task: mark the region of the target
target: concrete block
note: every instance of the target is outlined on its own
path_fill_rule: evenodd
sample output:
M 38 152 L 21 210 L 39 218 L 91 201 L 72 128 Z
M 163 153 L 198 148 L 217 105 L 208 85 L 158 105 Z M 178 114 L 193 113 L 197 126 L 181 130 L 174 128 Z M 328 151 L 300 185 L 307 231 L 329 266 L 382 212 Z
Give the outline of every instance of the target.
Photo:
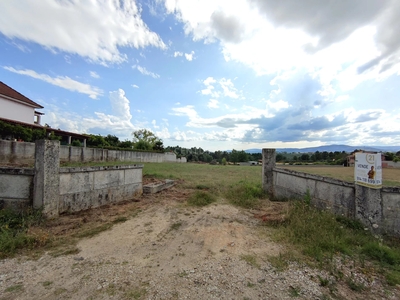
M 175 183 L 174 184 L 174 180 L 166 179 L 165 181 L 158 183 L 154 183 L 146 185 L 143 186 L 143 193 L 150 194 L 156 193 L 168 188 L 172 187 Z

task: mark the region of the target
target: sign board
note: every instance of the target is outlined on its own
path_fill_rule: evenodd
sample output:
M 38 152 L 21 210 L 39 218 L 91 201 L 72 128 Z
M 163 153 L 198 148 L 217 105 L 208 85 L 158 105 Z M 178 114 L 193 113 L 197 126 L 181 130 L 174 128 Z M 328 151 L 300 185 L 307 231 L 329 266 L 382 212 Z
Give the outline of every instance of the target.
M 372 188 L 378 189 L 382 187 L 382 172 L 381 155 L 380 153 L 376 154 L 372 153 L 364 153 L 360 152 L 355 154 L 355 183 L 361 185 Z

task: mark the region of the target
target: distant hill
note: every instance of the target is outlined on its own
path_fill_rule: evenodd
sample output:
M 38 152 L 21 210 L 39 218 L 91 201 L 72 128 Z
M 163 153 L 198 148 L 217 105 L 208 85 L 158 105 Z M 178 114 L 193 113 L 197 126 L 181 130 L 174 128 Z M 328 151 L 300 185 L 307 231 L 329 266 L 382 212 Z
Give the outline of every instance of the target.
M 385 152 L 395 152 L 400 151 L 400 146 L 360 146 L 338 145 L 327 145 L 323 146 L 316 147 L 300 148 L 276 148 L 276 152 L 282 152 L 293 153 L 291 152 L 300 153 L 316 152 L 317 151 L 322 152 L 326 151 L 331 152 L 339 151 L 340 152 L 344 151 L 348 153 L 352 152 L 356 149 L 361 149 L 366 151 Z M 263 149 L 248 149 L 244 151 L 251 154 L 254 153 L 261 153 Z

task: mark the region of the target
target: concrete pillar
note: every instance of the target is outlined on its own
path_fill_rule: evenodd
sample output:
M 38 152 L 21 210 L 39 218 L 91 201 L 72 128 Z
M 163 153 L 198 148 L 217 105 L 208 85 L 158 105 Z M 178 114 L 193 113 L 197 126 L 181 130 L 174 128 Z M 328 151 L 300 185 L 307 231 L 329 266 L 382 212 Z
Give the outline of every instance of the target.
M 72 141 L 72 137 L 70 136 L 68 136 L 68 145 L 71 145 Z
M 35 142 L 35 166 L 34 187 L 33 204 L 34 208 L 43 208 L 43 213 L 48 216 L 57 216 L 58 214 L 60 177 L 59 176 L 59 167 L 60 143 L 59 141 L 45 140 L 40 140 Z
M 275 149 L 262 149 L 262 180 L 263 190 L 268 193 L 273 198 L 275 193 L 274 194 L 273 175 L 273 169 L 275 166 L 276 161 L 275 154 Z
M 86 139 L 83 139 L 83 147 L 86 148 Z
M 380 232 L 381 228 L 380 227 L 382 223 L 382 206 L 381 189 L 375 189 L 355 184 L 355 216 L 361 223 L 367 227 L 373 232 Z

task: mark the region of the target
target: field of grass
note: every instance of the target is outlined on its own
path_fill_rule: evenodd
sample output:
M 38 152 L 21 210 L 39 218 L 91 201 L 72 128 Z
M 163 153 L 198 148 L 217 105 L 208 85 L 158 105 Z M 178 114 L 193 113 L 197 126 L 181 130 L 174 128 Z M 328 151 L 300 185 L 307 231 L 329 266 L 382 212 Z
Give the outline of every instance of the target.
M 279 165 L 278 167 L 307 173 L 330 177 L 350 182 L 354 182 L 354 167 L 348 167 L 326 166 L 321 165 L 315 166 L 300 165 L 296 166 L 284 165 Z M 383 181 L 383 186 L 400 186 L 400 169 L 384 168 L 382 173 Z

